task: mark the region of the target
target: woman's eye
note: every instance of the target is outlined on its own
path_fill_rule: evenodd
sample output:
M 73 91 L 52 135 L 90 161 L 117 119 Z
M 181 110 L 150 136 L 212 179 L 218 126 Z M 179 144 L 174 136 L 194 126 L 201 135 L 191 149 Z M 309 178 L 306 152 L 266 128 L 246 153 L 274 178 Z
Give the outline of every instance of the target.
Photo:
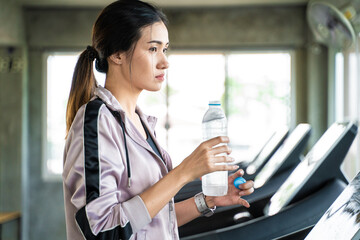
M 152 52 L 156 52 L 157 50 L 157 48 L 155 47 L 151 47 L 149 50 Z
M 167 53 L 168 52 L 168 48 L 164 48 L 163 51 L 163 53 Z

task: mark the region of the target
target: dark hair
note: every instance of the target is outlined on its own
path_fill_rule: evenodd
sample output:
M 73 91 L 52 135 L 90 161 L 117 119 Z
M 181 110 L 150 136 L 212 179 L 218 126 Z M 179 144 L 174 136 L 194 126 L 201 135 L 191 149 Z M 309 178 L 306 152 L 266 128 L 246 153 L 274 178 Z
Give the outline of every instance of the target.
M 136 42 L 140 39 L 142 29 L 157 22 L 162 22 L 167 26 L 167 17 L 156 7 L 144 2 L 136 0 L 118 0 L 104 8 L 98 17 L 93 27 L 92 34 L 92 46 L 88 46 L 80 55 L 74 71 L 71 88 L 67 105 L 66 117 L 67 131 L 68 132 L 78 110 L 81 106 L 89 101 L 93 97 L 94 91 L 97 85 L 93 71 L 93 62 L 95 59 L 95 67 L 100 72 L 106 73 L 108 70 L 108 65 L 107 58 L 113 54 L 119 52 L 125 52 L 130 55 L 132 55 Z

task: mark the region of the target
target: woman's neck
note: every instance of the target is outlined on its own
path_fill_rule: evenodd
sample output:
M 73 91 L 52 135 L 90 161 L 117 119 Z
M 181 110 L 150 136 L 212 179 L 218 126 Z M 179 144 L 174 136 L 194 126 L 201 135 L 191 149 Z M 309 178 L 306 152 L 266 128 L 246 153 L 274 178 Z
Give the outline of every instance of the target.
M 125 87 L 119 86 L 119 84 L 111 84 L 111 81 L 105 83 L 105 88 L 109 90 L 114 96 L 118 101 L 125 112 L 127 117 L 133 124 L 145 140 L 147 137 L 146 133 L 143 126 L 141 122 L 140 116 L 136 113 L 136 105 L 138 97 L 140 93 L 136 94 L 135 91 L 130 90 Z
M 136 117 L 136 110 L 137 100 L 140 93 L 136 91 L 130 87 L 130 88 L 126 86 L 122 86 L 118 83 L 114 81 L 106 81 L 105 84 L 105 88 L 110 91 L 113 95 L 118 101 L 127 115 L 130 119 Z

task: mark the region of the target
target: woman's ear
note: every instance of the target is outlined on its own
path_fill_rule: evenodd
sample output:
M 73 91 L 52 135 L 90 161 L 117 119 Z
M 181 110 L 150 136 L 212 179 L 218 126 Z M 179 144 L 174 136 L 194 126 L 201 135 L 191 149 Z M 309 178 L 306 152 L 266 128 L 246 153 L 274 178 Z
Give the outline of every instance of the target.
M 109 56 L 111 57 L 109 57 L 110 61 L 111 61 L 116 64 L 119 65 L 121 65 L 123 60 L 122 55 L 120 52 L 116 52 L 118 53 L 115 53 Z

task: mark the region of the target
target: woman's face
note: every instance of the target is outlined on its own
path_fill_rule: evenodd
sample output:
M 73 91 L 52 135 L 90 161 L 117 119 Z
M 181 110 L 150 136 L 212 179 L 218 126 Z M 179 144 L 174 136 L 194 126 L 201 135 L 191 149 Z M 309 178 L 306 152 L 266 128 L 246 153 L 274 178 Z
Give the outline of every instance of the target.
M 129 77 L 132 87 L 140 91 L 142 90 L 157 91 L 161 89 L 161 86 L 165 79 L 165 71 L 169 66 L 166 54 L 169 45 L 168 32 L 166 27 L 163 22 L 158 22 L 142 29 L 141 33 L 141 37 L 136 44 L 132 57 L 128 57 L 124 66 L 131 70 Z

